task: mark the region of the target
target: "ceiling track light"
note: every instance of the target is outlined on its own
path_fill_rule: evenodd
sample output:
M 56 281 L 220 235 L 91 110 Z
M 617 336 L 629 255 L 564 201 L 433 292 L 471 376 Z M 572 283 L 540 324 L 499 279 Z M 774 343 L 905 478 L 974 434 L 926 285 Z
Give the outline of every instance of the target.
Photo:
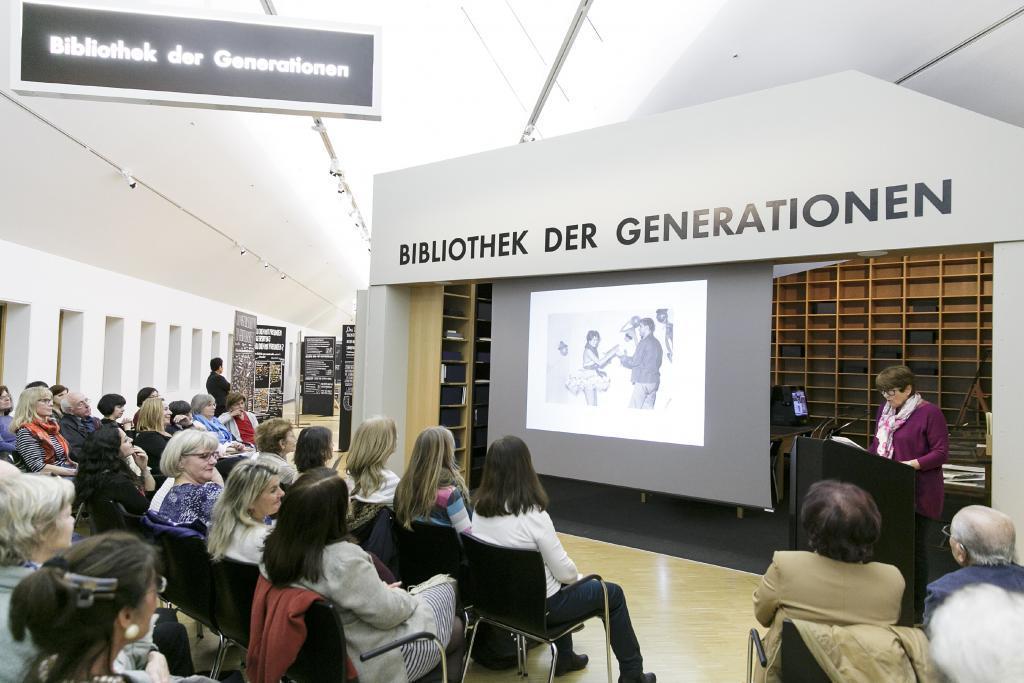
M 283 273 L 280 274 L 280 279 L 283 280 L 285 280 L 287 276 Z
M 236 245 L 237 248 L 239 248 L 240 255 L 243 256 L 247 253 L 247 249 L 244 246 Z
M 130 170 L 125 168 L 126 169 L 121 169 L 120 173 L 128 185 L 129 189 L 135 189 L 137 186 L 137 180 L 133 176 Z
M 268 262 L 264 261 L 263 263 L 263 267 L 266 269 L 268 269 L 270 268 L 270 264 Z

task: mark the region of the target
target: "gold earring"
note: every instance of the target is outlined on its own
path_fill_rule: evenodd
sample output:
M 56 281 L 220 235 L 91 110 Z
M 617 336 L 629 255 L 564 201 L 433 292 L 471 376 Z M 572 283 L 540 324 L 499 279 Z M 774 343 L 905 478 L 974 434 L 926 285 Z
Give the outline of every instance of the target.
M 125 639 L 131 641 L 136 639 L 139 637 L 141 629 L 137 624 L 132 623 L 125 629 L 124 634 Z

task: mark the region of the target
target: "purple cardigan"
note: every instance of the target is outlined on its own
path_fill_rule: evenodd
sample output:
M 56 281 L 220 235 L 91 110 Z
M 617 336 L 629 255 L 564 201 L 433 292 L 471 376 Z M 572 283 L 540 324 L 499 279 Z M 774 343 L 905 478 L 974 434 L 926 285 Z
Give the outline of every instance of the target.
M 944 501 L 944 486 L 941 466 L 947 461 L 949 433 L 947 424 L 941 409 L 929 402 L 922 402 L 907 421 L 893 433 L 893 459 L 902 462 L 917 459 L 921 468 L 916 473 L 916 493 L 915 510 L 918 514 L 934 519 L 940 519 Z M 877 453 L 878 444 L 877 435 L 872 440 L 868 452 Z M 884 403 L 876 412 L 876 424 L 882 413 Z

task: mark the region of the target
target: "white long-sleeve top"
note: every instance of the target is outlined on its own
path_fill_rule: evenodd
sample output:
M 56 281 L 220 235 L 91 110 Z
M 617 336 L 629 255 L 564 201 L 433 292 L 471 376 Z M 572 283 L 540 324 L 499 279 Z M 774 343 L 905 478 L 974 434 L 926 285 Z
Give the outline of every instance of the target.
M 540 551 L 544 561 L 547 581 L 546 597 L 550 597 L 559 591 L 562 585 L 572 583 L 579 578 L 577 567 L 564 549 L 556 533 L 549 514 L 534 508 L 528 512 L 520 515 L 506 515 L 495 517 L 483 517 L 478 513 L 473 518 L 472 536 L 483 541 L 504 547 Z

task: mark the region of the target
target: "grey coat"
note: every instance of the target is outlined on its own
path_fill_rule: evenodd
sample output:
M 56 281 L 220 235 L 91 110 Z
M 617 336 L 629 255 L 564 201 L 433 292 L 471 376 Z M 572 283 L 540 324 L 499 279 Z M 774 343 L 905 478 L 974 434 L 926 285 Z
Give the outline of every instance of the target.
M 339 606 L 350 657 L 358 672 L 360 680 L 372 682 L 408 682 L 407 676 L 401 652 L 398 648 L 365 663 L 359 660 L 359 654 L 414 632 L 427 631 L 437 634 L 437 627 L 432 611 L 426 603 L 399 588 L 390 588 L 380 579 L 369 555 L 358 546 L 347 542 L 339 542 L 326 546 L 323 558 L 324 578 L 315 583 L 300 582 L 300 586 L 319 593 Z

